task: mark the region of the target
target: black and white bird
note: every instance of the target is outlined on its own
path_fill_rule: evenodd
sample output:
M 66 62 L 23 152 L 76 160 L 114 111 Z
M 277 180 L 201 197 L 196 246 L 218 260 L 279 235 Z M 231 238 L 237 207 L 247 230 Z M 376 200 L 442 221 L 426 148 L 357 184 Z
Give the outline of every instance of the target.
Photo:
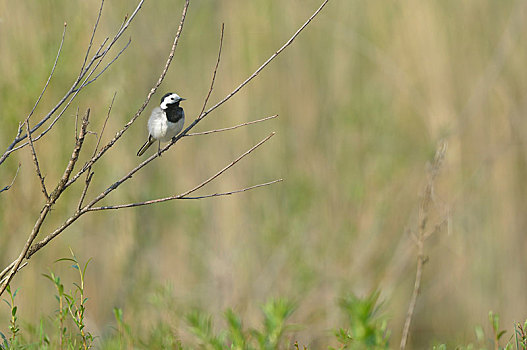
M 159 141 L 158 148 L 158 154 L 160 154 L 160 145 L 161 141 L 165 142 L 169 141 L 178 134 L 180 133 L 184 125 L 184 119 L 185 117 L 183 108 L 179 106 L 179 102 L 186 100 L 175 93 L 167 93 L 162 97 L 160 106 L 155 108 L 152 112 L 148 121 L 148 130 L 149 134 L 148 139 L 142 147 L 137 151 L 137 156 L 141 156 L 155 141 Z

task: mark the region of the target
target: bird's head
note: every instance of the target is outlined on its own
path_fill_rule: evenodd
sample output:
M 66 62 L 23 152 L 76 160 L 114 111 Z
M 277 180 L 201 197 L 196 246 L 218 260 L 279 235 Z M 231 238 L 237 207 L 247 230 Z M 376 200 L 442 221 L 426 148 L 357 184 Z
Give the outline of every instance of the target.
M 167 93 L 162 97 L 160 105 L 161 109 L 166 109 L 173 105 L 177 105 L 182 101 L 186 99 L 181 97 L 178 94 L 174 93 Z

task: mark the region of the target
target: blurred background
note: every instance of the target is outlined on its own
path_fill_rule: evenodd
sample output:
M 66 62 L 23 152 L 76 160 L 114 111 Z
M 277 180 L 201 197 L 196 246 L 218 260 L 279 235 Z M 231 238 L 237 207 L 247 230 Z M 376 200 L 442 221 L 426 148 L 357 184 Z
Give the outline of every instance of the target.
M 130 203 L 180 193 L 206 179 L 271 132 L 278 135 L 201 191 L 205 194 L 231 190 L 283 177 L 282 183 L 233 196 L 195 201 L 176 201 L 133 209 L 87 214 L 33 258 L 13 282 L 18 291 L 20 319 L 36 323 L 40 315 L 51 315 L 55 309 L 54 286 L 41 275 L 52 270 L 66 281 L 76 281 L 73 269 L 54 261 L 74 251 L 82 262 L 91 258 L 86 281 L 88 327 L 95 334 L 103 336 L 114 328 L 113 307 L 122 307 L 126 320 L 136 329 L 149 329 L 162 319 L 179 329 L 182 314 L 196 306 L 221 318 L 222 311 L 231 306 L 251 326 L 261 319 L 260 305 L 272 297 L 287 297 L 299 303 L 291 322 L 303 325 L 293 337 L 313 349 L 334 345 L 332 329 L 343 325 L 337 298 L 349 291 L 361 296 L 380 289 L 393 347 L 398 344 L 415 277 L 416 248 L 411 236 L 416 231 L 418 207 L 427 178 L 427 166 L 441 137 L 450 144 L 436 187 L 430 225 L 446 218 L 449 224 L 425 243 L 428 258 L 411 331 L 411 348 L 429 347 L 436 341 L 458 344 L 474 340 L 473 325 L 486 324 L 489 309 L 499 313 L 505 326 L 525 319 L 527 196 L 527 113 L 527 2 L 518 0 L 421 1 L 333 0 L 291 46 L 241 92 L 199 124 L 195 131 L 226 127 L 278 113 L 278 119 L 229 132 L 186 138 L 105 199 L 104 204 Z M 322 2 L 317 0 L 195 1 L 191 2 L 181 40 L 166 79 L 144 113 L 119 142 L 94 168 L 95 176 L 87 198 L 93 198 L 143 160 L 135 156 L 146 136 L 146 118 L 165 92 L 174 91 L 185 98 L 187 125 L 200 112 L 216 59 L 221 23 L 225 23 L 223 54 L 210 106 L 228 94 L 284 43 Z M 32 122 L 49 111 L 70 87 L 80 69 L 100 3 L 96 1 L 0 1 L 0 143 L 2 153 L 16 133 L 18 123 L 28 115 L 46 80 L 59 46 L 64 21 L 68 24 L 64 46 L 55 74 Z M 108 141 L 133 115 L 160 74 L 179 23 L 183 1 L 147 1 L 118 47 L 131 38 L 133 43 L 113 67 L 80 95 L 51 133 L 35 145 L 48 188 L 56 184 L 72 151 L 76 110 L 92 109 L 91 130 L 99 132 L 114 92 L 118 94 L 102 141 Z M 10 182 L 20 161 L 21 168 L 12 190 L 0 194 L 0 261 L 2 268 L 17 257 L 44 202 L 27 147 L 13 154 L 0 168 L 0 187 Z M 135 1 L 106 2 L 95 46 L 117 30 L 123 18 L 135 9 Z M 56 228 L 73 212 L 82 189 L 82 181 L 65 193 L 42 229 L 41 237 Z M 79 165 L 91 154 L 97 138 L 89 136 Z M 0 330 L 8 328 L 8 307 L 0 311 Z

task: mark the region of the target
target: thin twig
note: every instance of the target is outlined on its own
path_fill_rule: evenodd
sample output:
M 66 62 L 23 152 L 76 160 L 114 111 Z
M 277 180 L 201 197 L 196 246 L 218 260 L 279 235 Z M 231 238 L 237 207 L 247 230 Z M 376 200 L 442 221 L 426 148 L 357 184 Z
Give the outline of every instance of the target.
M 104 122 L 101 130 L 99 134 L 95 148 L 93 153 L 93 157 L 96 154 L 101 140 L 111 113 L 116 96 L 117 92 L 114 92 L 114 96 L 113 94 L 112 100 L 109 106 L 107 115 Z
M 200 199 L 209 198 L 213 197 L 226 196 L 243 192 L 251 190 L 257 188 L 271 185 L 283 181 L 283 179 L 277 179 L 272 181 L 255 185 L 248 187 L 242 189 L 229 191 L 227 192 L 223 192 L 205 195 L 201 196 L 193 197 L 181 197 L 177 199 L 195 199 L 193 200 Z
M 49 197 L 45 184 L 44 177 L 42 176 L 39 164 L 38 159 L 33 143 L 30 131 L 29 122 L 29 115 L 26 120 L 26 127 L 30 149 L 32 156 L 33 162 L 35 166 L 35 170 L 38 177 L 41 185 L 41 189 L 46 201 L 49 201 Z
M 224 23 L 222 23 L 221 30 L 220 41 L 216 64 L 214 69 L 210 87 L 207 94 L 201 111 L 199 115 L 201 116 L 203 113 L 205 109 L 211 94 L 213 90 L 214 85 L 217 72 L 221 58 L 222 47 L 223 43 L 224 33 Z
M 409 304 L 405 321 L 403 328 L 400 349 L 404 350 L 407 344 L 411 323 L 421 285 L 423 267 L 427 260 L 424 254 L 424 242 L 428 236 L 426 232 L 430 207 L 433 202 L 433 195 L 435 180 L 440 170 L 447 149 L 447 145 L 446 141 L 441 141 L 437 147 L 435 156 L 429 172 L 429 176 L 419 208 L 419 222 L 416 240 L 417 250 L 417 260 L 416 273 L 413 291 Z
M 81 67 L 80 72 L 80 76 L 81 75 L 86 65 L 87 60 L 89 56 L 89 53 L 93 44 L 94 37 L 97 30 L 100 19 L 102 14 L 104 2 L 104 0 L 101 0 L 101 4 L 99 10 L 92 32 L 90 40 L 85 56 L 84 61 Z
M 15 181 L 18 174 L 19 170 L 21 166 L 21 163 L 18 164 L 17 170 L 10 184 L 5 186 L 4 188 L 0 189 L 0 193 L 1 193 L 10 189 L 13 185 Z
M 168 201 L 176 199 L 184 199 L 190 194 L 205 186 L 233 166 L 242 159 L 271 138 L 275 134 L 274 132 L 259 142 L 234 160 L 229 164 L 201 183 L 189 190 L 188 190 L 181 194 L 164 198 L 135 203 L 132 203 L 120 205 L 97 207 L 88 207 L 87 211 L 95 211 L 113 209 L 118 209 L 134 207 L 146 205 Z M 103 196 L 101 199 L 105 197 Z
M 184 136 L 191 136 L 206 135 L 210 134 L 215 133 L 232 130 L 249 125 L 262 122 L 265 121 L 276 118 L 279 115 L 273 115 L 268 117 L 248 122 L 229 127 L 217 129 L 202 132 L 190 133 L 189 133 Z
M 65 36 L 67 25 L 65 21 L 61 40 L 57 54 L 50 74 L 46 82 L 44 87 L 39 96 L 35 104 L 32 109 L 27 118 L 30 118 L 33 114 L 40 101 L 44 94 L 48 86 L 53 75 L 59 59 L 63 45 L 65 38 Z M 17 137 L 18 138 L 19 134 Z
M 78 211 L 80 211 L 82 207 L 83 203 L 84 200 L 86 195 L 94 173 L 91 170 L 86 173 L 86 175 L 85 184 L 78 203 L 77 210 Z

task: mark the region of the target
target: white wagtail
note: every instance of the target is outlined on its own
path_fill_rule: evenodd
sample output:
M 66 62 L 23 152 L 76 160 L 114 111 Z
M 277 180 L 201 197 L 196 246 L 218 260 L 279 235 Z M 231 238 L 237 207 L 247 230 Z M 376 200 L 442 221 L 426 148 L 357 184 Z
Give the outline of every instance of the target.
M 149 134 L 148 139 L 142 147 L 137 151 L 137 156 L 141 156 L 156 140 L 159 141 L 158 148 L 158 153 L 160 156 L 160 145 L 161 141 L 165 142 L 169 141 L 178 134 L 180 133 L 184 125 L 184 117 L 185 117 L 183 108 L 179 106 L 179 102 L 186 100 L 175 93 L 167 93 L 162 97 L 160 106 L 155 108 L 152 112 L 148 121 L 148 130 Z

